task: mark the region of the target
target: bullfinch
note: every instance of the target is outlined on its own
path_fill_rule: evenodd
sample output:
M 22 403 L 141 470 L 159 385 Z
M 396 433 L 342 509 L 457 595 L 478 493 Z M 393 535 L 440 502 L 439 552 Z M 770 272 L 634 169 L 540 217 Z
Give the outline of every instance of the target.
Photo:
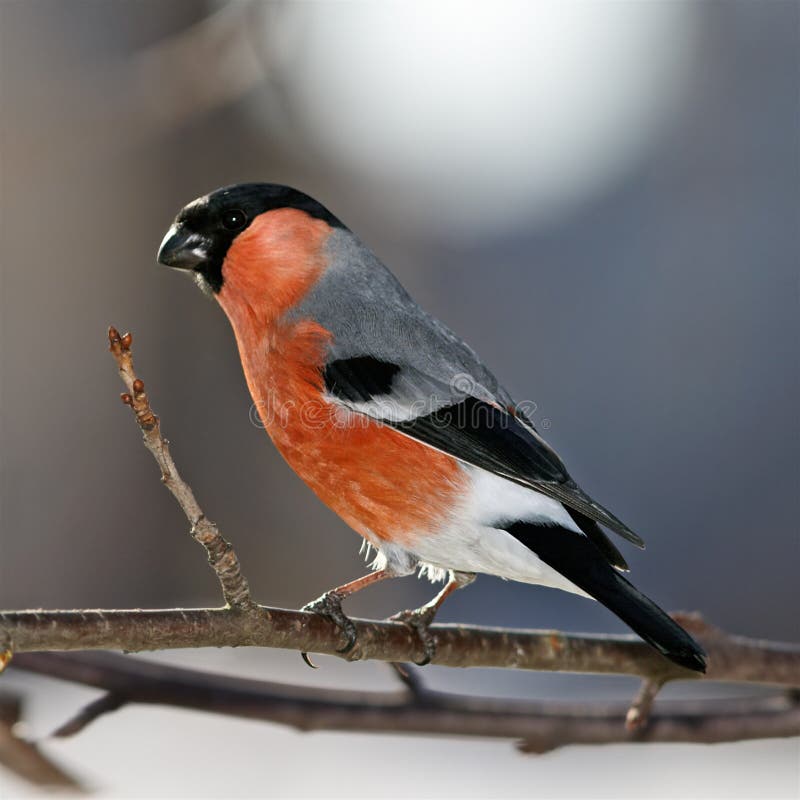
M 180 211 L 161 244 L 157 259 L 166 266 L 190 272 L 201 289 L 215 298 L 231 321 L 249 391 L 269 436 L 290 466 L 376 553 L 370 574 L 333 589 L 305 607 L 333 620 L 346 634 L 345 652 L 356 644 L 355 628 L 340 606 L 345 597 L 382 579 L 420 572 L 435 580 L 449 579 L 440 593 L 422 608 L 396 616 L 418 633 L 428 661 L 435 645 L 427 628 L 445 597 L 480 573 L 557 588 L 600 601 L 661 654 L 689 670 L 705 671 L 704 651 L 681 627 L 623 576 L 627 563 L 604 529 L 642 548 L 643 539 L 577 485 L 558 456 L 475 352 L 442 323 L 424 311 L 376 256 L 326 207 L 296 189 L 274 184 L 250 183 L 222 188 L 191 202 Z

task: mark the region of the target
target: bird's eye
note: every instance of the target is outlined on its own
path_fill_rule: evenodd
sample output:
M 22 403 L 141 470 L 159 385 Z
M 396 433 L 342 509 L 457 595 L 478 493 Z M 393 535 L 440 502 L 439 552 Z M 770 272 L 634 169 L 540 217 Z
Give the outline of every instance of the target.
M 247 220 L 247 215 L 241 210 L 235 209 L 224 212 L 222 218 L 222 224 L 227 230 L 234 231 L 240 230 L 245 227 Z

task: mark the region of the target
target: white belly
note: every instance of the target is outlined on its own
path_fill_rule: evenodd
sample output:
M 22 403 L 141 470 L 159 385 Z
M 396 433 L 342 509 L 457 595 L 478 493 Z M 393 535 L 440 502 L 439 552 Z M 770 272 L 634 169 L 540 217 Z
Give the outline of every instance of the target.
M 461 528 L 427 537 L 414 547 L 414 554 L 419 560 L 423 569 L 433 580 L 442 576 L 436 570 L 452 570 L 488 574 L 516 581 L 553 587 L 589 597 L 586 593 L 536 556 L 533 552 L 504 530 L 477 526 L 471 529 Z
M 497 527 L 498 523 L 524 521 L 556 524 L 583 535 L 560 503 L 481 469 L 469 466 L 463 466 L 471 480 L 471 490 L 459 506 L 453 509 L 445 524 L 436 531 L 422 533 L 409 551 L 432 579 L 441 579 L 447 570 L 489 574 L 516 581 L 553 587 L 589 597 L 586 593 L 547 564 L 505 530 Z M 401 554 L 387 551 L 383 554 L 390 563 Z

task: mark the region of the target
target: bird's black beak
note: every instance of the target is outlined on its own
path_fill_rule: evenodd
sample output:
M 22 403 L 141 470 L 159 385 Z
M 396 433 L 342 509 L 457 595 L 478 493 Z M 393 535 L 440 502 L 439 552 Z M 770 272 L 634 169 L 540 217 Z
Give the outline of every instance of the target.
M 172 268 L 184 270 L 197 270 L 208 260 L 208 244 L 203 237 L 199 234 L 186 230 L 183 225 L 177 223 L 172 225 L 164 238 L 158 251 L 157 260 L 162 264 Z

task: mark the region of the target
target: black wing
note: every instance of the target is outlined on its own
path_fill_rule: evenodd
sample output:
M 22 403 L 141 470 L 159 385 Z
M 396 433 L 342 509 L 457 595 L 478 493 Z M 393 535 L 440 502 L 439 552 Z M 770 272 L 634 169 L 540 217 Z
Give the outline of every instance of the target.
M 601 523 L 639 547 L 645 546 L 643 540 L 616 517 L 591 498 L 573 481 L 559 457 L 529 424 L 499 406 L 469 395 L 463 396 L 426 414 L 406 420 L 383 419 L 384 423 L 409 436 L 472 465 L 479 467 L 559 501 L 578 514 L 576 522 L 598 546 L 604 533 L 588 522 Z M 330 394 L 356 410 L 360 404 L 369 404 L 376 399 L 392 397 L 393 384 L 401 383 L 406 387 L 410 381 L 402 381 L 403 366 L 366 355 L 329 362 L 322 372 L 326 388 Z M 611 562 L 624 568 L 625 561 L 610 543 L 602 548 Z M 591 533 L 581 525 L 581 514 L 584 518 Z

